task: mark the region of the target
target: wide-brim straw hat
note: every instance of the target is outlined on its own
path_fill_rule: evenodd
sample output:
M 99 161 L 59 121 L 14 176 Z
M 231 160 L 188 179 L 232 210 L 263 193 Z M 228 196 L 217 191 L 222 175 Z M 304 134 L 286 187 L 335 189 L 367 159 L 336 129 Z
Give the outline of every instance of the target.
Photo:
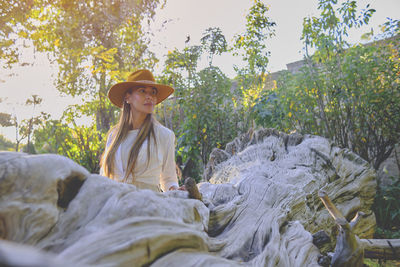
M 158 104 L 164 100 L 175 91 L 172 87 L 165 85 L 156 83 L 153 75 L 150 71 L 145 69 L 141 69 L 134 72 L 129 75 L 126 82 L 121 82 L 114 85 L 109 89 L 108 93 L 108 97 L 112 103 L 120 108 L 122 108 L 125 95 L 128 90 L 135 87 L 142 86 L 149 86 L 157 88 L 157 100 L 156 104 Z

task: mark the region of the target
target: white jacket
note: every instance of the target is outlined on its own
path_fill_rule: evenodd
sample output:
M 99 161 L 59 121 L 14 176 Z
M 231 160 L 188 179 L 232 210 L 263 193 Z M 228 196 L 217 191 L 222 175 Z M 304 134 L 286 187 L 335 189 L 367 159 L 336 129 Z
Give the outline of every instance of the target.
M 160 184 L 163 191 L 167 191 L 170 187 L 174 185 L 178 187 L 178 182 L 176 173 L 175 158 L 175 136 L 173 132 L 156 121 L 154 124 L 154 129 L 156 140 L 156 146 L 152 137 L 150 139 L 150 160 L 147 166 L 147 138 L 143 143 L 138 155 L 135 168 L 134 170 L 135 182 L 144 183 L 157 188 Z M 117 180 L 122 181 L 125 176 L 128 160 L 130 150 L 135 140 L 139 130 L 131 130 L 118 148 L 115 155 L 114 162 L 115 166 L 114 177 Z M 107 137 L 106 152 L 112 141 L 112 133 Z M 132 180 L 132 175 L 130 174 L 126 182 L 135 184 Z M 104 171 L 102 167 L 99 174 L 104 176 Z

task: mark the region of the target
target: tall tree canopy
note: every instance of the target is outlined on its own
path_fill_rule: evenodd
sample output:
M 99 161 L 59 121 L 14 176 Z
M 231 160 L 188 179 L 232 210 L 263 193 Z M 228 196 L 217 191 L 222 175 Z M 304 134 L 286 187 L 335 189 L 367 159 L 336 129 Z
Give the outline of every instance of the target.
M 217 27 L 213 27 L 215 28 L 209 28 L 204 32 L 202 37 L 200 41 L 201 41 L 202 45 L 207 52 L 209 53 L 208 57 L 209 63 L 209 65 L 211 68 L 214 55 L 219 55 L 227 51 L 228 46 L 225 37 L 222 33 L 221 29 Z
M 155 14 L 155 10 L 161 1 L 157 0 L 50 0 L 0 0 L 0 13 L 0 61 L 4 67 L 12 67 L 21 62 L 21 50 L 28 46 L 33 46 L 35 51 L 46 53 L 51 63 L 58 67 L 58 75 L 55 82 L 55 86 L 60 93 L 81 98 L 84 104 L 68 107 L 59 121 L 54 121 L 53 125 L 63 125 L 58 129 L 56 141 L 65 142 L 62 150 L 57 148 L 57 152 L 70 157 L 94 172 L 98 170 L 97 161 L 103 146 L 104 135 L 116 120 L 117 108 L 113 107 L 105 98 L 110 85 L 125 79 L 128 73 L 134 69 L 143 67 L 151 69 L 157 61 L 154 55 L 148 48 L 149 38 L 146 28 Z M 51 143 L 54 134 L 45 122 L 35 135 L 35 143 L 40 144 L 39 151 L 50 152 L 55 148 L 44 149 Z M 79 126 L 76 119 L 85 115 L 92 119 L 92 124 L 87 126 Z M 78 147 L 81 153 L 73 153 Z M 60 139 L 63 135 L 69 138 Z
M 324 136 L 334 141 L 340 146 L 349 148 L 370 162 L 377 170 L 383 161 L 389 157 L 400 137 L 399 132 L 400 111 L 399 68 L 399 34 L 387 39 L 363 45 L 350 45 L 346 40 L 348 32 L 353 28 L 367 24 L 375 10 L 367 6 L 358 13 L 356 1 L 348 1 L 338 4 L 336 0 L 319 0 L 320 16 L 305 18 L 302 37 L 304 41 L 306 54 L 304 62 L 305 66 L 296 74 L 286 73 L 279 79 L 277 88 L 265 93 L 256 107 L 258 114 L 258 122 L 265 123 L 264 126 L 280 127 L 286 131 L 292 130 Z M 387 28 L 386 33 L 398 33 L 398 23 L 391 21 Z M 307 53 L 312 49 L 316 49 L 312 56 Z
M 118 0 L 114 1 L 102 0 L 98 1 L 90 0 L 40 0 L 36 1 L 28 0 L 12 1 L 1 1 L 1 7 L 3 11 L 0 18 L 0 41 L 1 45 L 0 57 L 10 67 L 19 60 L 20 39 L 30 40 L 37 51 L 48 52 L 52 62 L 58 65 L 59 69 L 56 86 L 60 92 L 73 96 L 80 96 L 93 103 L 80 111 L 89 115 L 96 115 L 97 129 L 102 130 L 108 129 L 114 117 L 112 109 L 105 100 L 106 93 L 111 83 L 122 80 L 132 68 L 143 67 L 152 68 L 156 61 L 155 57 L 148 49 L 148 37 L 145 33 L 143 25 L 152 18 L 159 1 L 147 0 Z

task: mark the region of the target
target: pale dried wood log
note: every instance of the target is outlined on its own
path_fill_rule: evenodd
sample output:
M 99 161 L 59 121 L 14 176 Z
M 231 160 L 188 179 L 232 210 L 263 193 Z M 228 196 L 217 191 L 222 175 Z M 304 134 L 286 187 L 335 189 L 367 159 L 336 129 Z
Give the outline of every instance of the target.
M 34 245 L 46 235 L 58 221 L 59 217 L 75 197 L 81 186 L 89 173 L 86 169 L 72 161 L 62 156 L 45 154 L 46 155 L 28 155 L 23 153 L 7 152 L 0 152 L 0 238 L 21 243 Z
M 232 198 L 216 203 L 212 201 L 217 192 L 205 184 L 199 186 L 204 199 L 210 199 L 214 206 L 210 211 L 209 233 L 227 243 L 218 253 L 224 257 L 241 260 L 255 266 L 308 266 L 317 265 L 318 253 L 314 252 L 315 246 L 310 246 L 312 239 L 308 232 L 316 232 L 322 229 L 331 229 L 334 224 L 318 200 L 318 189 L 324 186 L 340 200 L 339 208 L 347 217 L 357 207 L 362 207 L 369 211 L 374 199 L 376 183 L 374 170 L 363 160 L 349 151 L 335 147 L 327 141 L 314 136 L 286 135 L 270 129 L 262 129 L 238 137 L 223 150 L 215 149 L 210 157 L 211 160 L 205 171 L 205 178 L 212 183 L 219 185 L 233 184 L 237 189 L 236 194 L 231 194 Z M 372 213 L 368 213 L 366 219 L 368 223 L 357 229 L 363 236 L 372 236 L 375 219 Z M 284 240 L 290 240 L 287 244 Z
M 0 240 L 0 266 L 5 267 L 69 267 L 73 266 L 86 267 L 95 267 L 92 265 L 88 265 L 80 263 L 75 262 L 68 259 L 62 258 L 57 258 L 57 254 L 46 252 L 34 247 L 4 240 Z
M 318 189 L 324 187 L 333 198 L 338 209 L 347 217 L 357 209 L 369 210 L 375 194 L 375 174 L 366 162 L 349 151 L 335 147 L 326 139 L 315 136 L 287 135 L 271 129 L 261 129 L 238 137 L 223 150 L 214 150 L 207 173 L 210 182 L 199 184 L 199 189 L 203 202 L 188 198 L 189 193 L 177 190 L 164 193 L 157 193 L 147 190 L 139 190 L 133 185 L 121 184 L 101 176 L 90 174 L 80 166 L 65 158 L 53 155 L 33 156 L 22 154 L 0 154 L 0 192 L 0 231 L 5 239 L 33 246 L 57 254 L 57 260 L 74 261 L 79 265 L 114 266 L 152 265 L 161 266 L 198 266 L 202 265 L 217 266 L 318 266 L 317 260 L 321 252 L 313 245 L 312 233 L 322 229 L 330 229 L 334 224 L 318 197 Z M 365 238 L 370 236 L 375 223 L 373 214 L 366 214 L 365 222 L 357 230 Z
M 367 258 L 379 259 L 390 260 L 400 260 L 400 239 L 360 239 L 359 241 L 361 246 L 364 248 L 364 256 Z

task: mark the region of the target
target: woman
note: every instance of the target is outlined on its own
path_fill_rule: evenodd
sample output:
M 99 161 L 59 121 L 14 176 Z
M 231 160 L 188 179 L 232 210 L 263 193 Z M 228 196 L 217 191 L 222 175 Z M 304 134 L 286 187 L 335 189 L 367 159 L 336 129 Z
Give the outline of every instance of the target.
M 156 83 L 152 73 L 147 70 L 139 70 L 129 75 L 127 82 L 118 83 L 111 87 L 108 93 L 108 97 L 112 103 L 122 109 L 118 124 L 109 131 L 105 150 L 102 156 L 100 164 L 101 165 L 100 174 L 115 180 L 133 184 L 138 188 L 159 191 L 159 184 L 163 191 L 174 190 L 179 189 L 175 166 L 175 136 L 173 132 L 159 123 L 153 116 L 154 106 L 161 102 L 173 93 L 174 89 L 168 86 Z

